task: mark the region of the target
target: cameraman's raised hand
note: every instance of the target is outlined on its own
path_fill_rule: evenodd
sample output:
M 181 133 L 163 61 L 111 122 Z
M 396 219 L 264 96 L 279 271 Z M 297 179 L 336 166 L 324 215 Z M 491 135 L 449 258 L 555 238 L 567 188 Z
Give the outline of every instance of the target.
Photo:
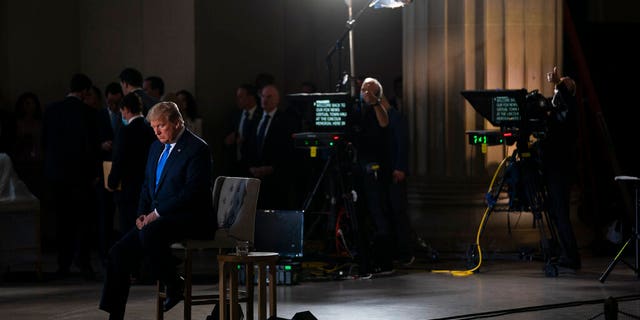
M 547 73 L 547 81 L 555 85 L 556 85 L 561 82 L 559 81 L 561 80 L 560 76 L 558 72 L 557 66 L 554 66 L 553 71 Z

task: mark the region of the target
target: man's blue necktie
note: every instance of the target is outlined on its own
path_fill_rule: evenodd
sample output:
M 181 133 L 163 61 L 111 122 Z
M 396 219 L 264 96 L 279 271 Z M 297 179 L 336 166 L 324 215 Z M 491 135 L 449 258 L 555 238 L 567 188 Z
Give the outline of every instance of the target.
M 258 132 L 257 139 L 258 153 L 262 152 L 263 143 L 265 135 L 265 132 L 269 122 L 270 117 L 267 113 L 265 115 L 262 122 Z
M 245 110 L 243 115 L 244 119 L 242 124 L 242 128 L 241 129 L 242 135 L 245 139 L 249 136 L 250 132 L 249 133 L 250 123 L 249 125 L 250 119 L 249 120 L 250 112 Z
M 156 171 L 156 178 L 155 182 L 156 188 L 157 188 L 162 172 L 171 148 L 171 144 L 166 144 L 163 152 L 158 163 Z
M 111 112 L 110 111 L 111 119 L 112 130 L 114 134 L 114 138 L 116 137 L 119 130 L 122 126 L 123 125 L 122 121 L 122 117 L 119 113 Z

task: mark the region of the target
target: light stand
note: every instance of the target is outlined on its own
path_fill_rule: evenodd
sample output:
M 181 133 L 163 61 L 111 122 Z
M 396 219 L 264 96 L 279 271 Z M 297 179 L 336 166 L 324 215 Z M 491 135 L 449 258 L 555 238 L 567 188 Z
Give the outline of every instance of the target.
M 640 237 L 638 233 L 639 229 L 639 215 L 640 197 L 639 199 L 640 178 L 629 176 L 616 176 L 615 181 L 631 181 L 634 183 L 635 201 L 635 225 L 632 231 L 632 235 L 627 240 L 610 263 L 599 279 L 600 283 L 604 283 L 609 274 L 620 260 L 621 261 L 633 270 L 636 274 L 636 278 L 640 278 L 640 274 L 638 273 L 639 261 L 639 241 Z M 632 240 L 635 240 L 635 262 L 634 266 L 622 259 L 622 255 L 626 248 L 628 247 Z
M 345 0 L 348 7 L 348 18 L 345 30 L 334 46 L 329 51 L 325 59 L 329 72 L 329 84 L 331 87 L 331 70 L 332 68 L 331 59 L 334 53 L 338 51 L 338 83 L 336 86 L 336 92 L 344 92 L 346 81 L 345 77 L 349 78 L 351 98 L 356 96 L 355 75 L 354 41 L 353 29 L 358 19 L 366 10 L 368 8 L 374 7 L 379 8 L 400 8 L 411 2 L 407 0 L 402 1 L 392 0 L 372 0 L 357 13 L 355 17 L 353 17 L 353 11 L 352 0 Z M 343 74 L 342 65 L 342 54 L 343 42 L 347 34 L 349 37 L 349 56 L 350 70 L 349 74 Z

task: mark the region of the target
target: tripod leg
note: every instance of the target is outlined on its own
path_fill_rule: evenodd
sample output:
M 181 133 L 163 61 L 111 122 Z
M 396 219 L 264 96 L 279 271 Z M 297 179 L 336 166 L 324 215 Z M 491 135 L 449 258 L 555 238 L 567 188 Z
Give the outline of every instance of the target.
M 626 248 L 630 243 L 632 239 L 633 238 L 629 238 L 618 252 L 615 257 L 610 263 L 607 268 L 600 277 L 599 280 L 602 283 L 604 283 L 609 274 L 617 264 L 620 260 L 624 251 Z
M 331 155 L 329 155 L 317 180 L 312 190 L 307 196 L 304 203 L 303 204 L 303 211 L 307 211 L 321 183 L 322 183 L 325 176 L 328 168 L 332 161 L 332 159 Z

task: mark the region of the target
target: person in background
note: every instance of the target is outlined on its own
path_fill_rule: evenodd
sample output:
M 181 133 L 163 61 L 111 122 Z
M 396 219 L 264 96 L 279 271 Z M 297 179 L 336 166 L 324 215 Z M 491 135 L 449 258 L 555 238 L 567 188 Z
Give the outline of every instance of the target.
M 291 135 L 296 129 L 295 122 L 280 106 L 281 101 L 279 89 L 274 84 L 268 84 L 261 90 L 261 105 L 263 113 L 255 132 L 255 137 L 249 149 L 252 154 L 249 158 L 249 171 L 252 177 L 261 179 L 261 190 L 258 201 L 258 209 L 290 209 L 294 204 L 290 203 L 292 198 L 291 156 L 293 152 L 293 144 L 291 140 Z
M 13 113 L 8 110 L 8 104 L 2 95 L 2 92 L 0 92 L 0 153 L 4 153 L 11 154 L 13 150 L 16 140 L 15 135 L 16 131 L 15 126 L 15 117 Z
M 185 122 L 185 126 L 191 131 L 200 137 L 203 137 L 203 128 L 202 119 L 199 114 L 196 101 L 194 96 L 188 91 L 183 89 L 176 93 L 178 106 Z
M 165 93 L 165 86 L 164 82 L 162 78 L 158 76 L 150 76 L 144 79 L 143 85 L 143 89 L 148 95 L 153 97 L 158 100 L 164 100 L 163 97 Z
M 356 182 L 363 205 L 359 210 L 359 226 L 371 225 L 371 231 L 361 227 L 361 240 L 362 252 L 360 265 L 362 274 L 376 274 L 385 275 L 394 273 L 393 263 L 394 245 L 390 205 L 388 199 L 387 188 L 392 177 L 390 161 L 390 136 L 388 132 L 389 122 L 389 116 L 387 110 L 391 108 L 388 101 L 384 95 L 383 89 L 378 80 L 371 78 L 365 78 L 361 84 L 360 94 L 362 105 L 358 128 L 354 143 L 357 153 L 358 172 Z
M 100 170 L 97 174 L 97 180 L 94 186 L 95 192 L 95 200 L 93 204 L 96 215 L 94 224 L 97 232 L 97 238 L 98 254 L 104 268 L 108 250 L 113 241 L 113 218 L 116 210 L 115 201 L 112 193 L 105 189 L 105 176 Z M 84 102 L 96 110 L 100 153 L 99 158 L 100 162 L 112 160 L 112 146 L 114 138 L 114 131 L 112 127 L 109 110 L 104 104 L 105 101 L 99 88 L 92 86 L 89 94 L 84 97 Z
M 261 72 L 256 75 L 254 82 L 255 87 L 258 94 L 258 105 L 262 106 L 262 102 L 260 101 L 261 97 L 262 88 L 263 88 L 267 85 L 275 85 L 275 77 L 272 73 L 266 72 Z
M 60 277 L 68 277 L 73 262 L 79 269 L 87 280 L 95 277 L 90 258 L 90 237 L 91 227 L 88 221 L 93 220 L 90 199 L 94 198 L 94 188 L 100 168 L 97 116 L 97 111 L 83 102 L 84 97 L 90 94 L 92 82 L 85 74 L 74 74 L 70 82 L 70 91 L 64 99 L 51 104 L 44 109 L 42 142 L 44 153 L 44 172 L 47 196 L 46 196 L 48 208 L 55 214 L 58 256 L 58 268 L 56 274 Z
M 116 137 L 120 129 L 123 125 L 121 120 L 120 107 L 124 94 L 123 94 L 121 85 L 115 82 L 111 82 L 106 86 L 105 91 L 105 95 L 107 110 L 111 124 L 111 126 L 113 133 L 113 137 Z
M 16 102 L 14 111 L 15 121 L 15 141 L 13 150 L 10 154 L 16 171 L 18 175 L 25 183 L 29 189 L 36 197 L 41 198 L 42 194 L 42 163 L 43 159 L 41 142 L 42 128 L 42 110 L 39 98 L 34 92 L 25 92 L 19 96 Z
M 124 126 L 116 137 L 112 159 L 112 165 L 107 184 L 109 191 L 114 192 L 119 215 L 119 230 L 123 233 L 129 231 L 135 224 L 141 188 L 144 178 L 144 171 L 150 146 L 156 138 L 152 129 L 142 116 L 142 104 L 138 96 L 133 93 L 129 93 L 123 99 L 120 109 Z
M 176 103 L 178 105 L 179 105 L 179 101 L 176 93 L 174 92 L 168 92 L 164 95 L 163 100 L 164 101 L 168 101 Z
M 123 96 L 121 85 L 115 82 L 110 82 L 105 89 L 105 99 L 106 107 L 100 110 L 103 119 L 108 119 L 108 125 L 102 124 L 100 129 L 102 157 L 102 161 L 111 161 L 113 154 L 113 145 L 116 137 L 123 125 L 119 109 Z M 116 203 L 113 194 L 104 188 L 104 173 L 99 175 L 99 181 L 96 186 L 103 195 L 99 204 L 99 213 L 97 226 L 98 228 L 98 252 L 101 259 L 103 270 L 106 268 L 106 261 L 109 249 L 119 236 L 114 227 L 115 216 L 116 212 Z
M 130 285 L 130 277 L 143 259 L 149 258 L 151 268 L 152 278 L 160 281 L 165 286 L 166 298 L 162 310 L 167 311 L 183 300 L 184 280 L 178 276 L 176 268 L 179 262 L 172 254 L 171 244 L 187 238 L 207 238 L 212 232 L 211 227 L 216 225 L 212 202 L 212 159 L 209 147 L 203 140 L 185 127 L 184 121 L 177 105 L 172 102 L 159 102 L 148 111 L 147 119 L 155 133 L 157 140 L 152 143 L 148 154 L 138 209 L 138 216 L 135 222 L 136 226 L 124 235 L 111 249 L 109 255 L 107 273 L 104 283 L 99 308 L 109 313 L 111 320 L 124 318 Z
M 143 77 L 141 73 L 137 69 L 128 67 L 122 70 L 119 76 L 121 86 L 122 90 L 125 95 L 131 92 L 136 93 L 140 98 L 143 104 L 143 115 L 146 115 L 149 109 L 154 105 L 160 101 L 157 98 L 153 97 L 146 93 L 144 89 L 142 88 L 143 84 Z
M 570 199 L 571 189 L 577 175 L 576 169 L 579 125 L 578 124 L 578 106 L 576 96 L 576 85 L 574 80 L 569 77 L 561 77 L 556 66 L 547 75 L 547 81 L 554 85 L 554 94 L 551 100 L 552 107 L 548 114 L 547 121 L 547 131 L 545 137 L 540 140 L 540 155 L 543 174 L 548 193 L 548 205 L 549 214 L 557 229 L 560 251 L 557 261 L 557 266 L 576 270 L 581 268 L 581 260 L 577 243 L 570 218 Z
M 249 151 L 250 146 L 255 144 L 252 140 L 256 137 L 257 127 L 258 123 L 262 117 L 262 108 L 258 107 L 258 98 L 254 86 L 250 84 L 242 84 L 236 90 L 236 100 L 237 112 L 234 112 L 230 122 L 232 125 L 224 139 L 224 145 L 227 151 L 228 158 L 226 161 L 228 164 L 226 172 L 233 176 L 238 176 L 249 177 L 248 163 Z

